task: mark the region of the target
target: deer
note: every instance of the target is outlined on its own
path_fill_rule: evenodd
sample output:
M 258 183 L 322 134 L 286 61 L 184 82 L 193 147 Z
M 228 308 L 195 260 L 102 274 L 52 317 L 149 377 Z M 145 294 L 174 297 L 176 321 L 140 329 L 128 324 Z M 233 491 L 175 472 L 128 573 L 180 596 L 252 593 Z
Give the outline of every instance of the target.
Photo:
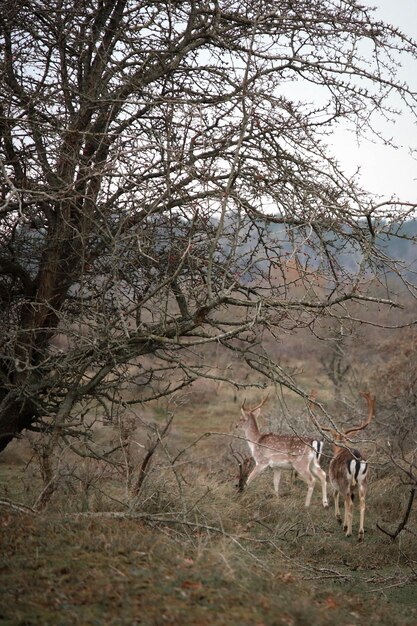
M 245 409 L 245 401 L 241 408 L 241 416 L 236 428 L 242 428 L 251 453 L 256 465 L 247 478 L 246 486 L 270 466 L 273 470 L 273 483 L 276 494 L 279 498 L 279 488 L 281 476 L 281 470 L 295 470 L 302 479 L 307 483 L 308 487 L 305 503 L 305 508 L 310 506 L 316 478 L 320 480 L 322 488 L 322 497 L 323 507 L 328 508 L 326 474 L 319 464 L 323 446 L 323 441 L 314 437 L 294 434 L 275 434 L 271 433 L 263 434 L 259 430 L 257 421 L 266 398 L 258 405 L 251 409 Z
M 353 502 L 355 493 L 358 492 L 359 496 L 360 522 L 359 520 L 358 541 L 364 541 L 364 525 L 367 488 L 369 472 L 368 463 L 359 450 L 350 446 L 351 441 L 348 436 L 361 431 L 369 425 L 375 413 L 375 397 L 367 392 L 359 392 L 367 400 L 368 416 L 360 425 L 341 432 L 320 425 L 321 430 L 331 434 L 333 441 L 333 455 L 329 467 L 329 475 L 334 497 L 336 519 L 341 525 L 342 521 L 339 506 L 339 498 L 341 494 L 344 499 L 344 514 L 343 529 L 347 538 L 352 535 L 353 513 Z

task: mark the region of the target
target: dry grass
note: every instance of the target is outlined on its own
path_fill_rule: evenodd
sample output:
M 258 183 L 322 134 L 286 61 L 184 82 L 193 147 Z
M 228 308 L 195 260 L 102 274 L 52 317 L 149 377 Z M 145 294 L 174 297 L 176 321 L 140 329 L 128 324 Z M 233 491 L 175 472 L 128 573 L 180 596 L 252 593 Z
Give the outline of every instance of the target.
M 80 515 L 51 512 L 46 516 L 18 513 L 2 508 L 1 619 L 4 624 L 269 624 L 416 624 L 417 614 L 411 602 L 417 583 L 412 581 L 412 561 L 416 559 L 416 542 L 405 537 L 400 546 L 389 543 L 374 527 L 374 513 L 369 514 L 365 544 L 345 539 L 330 512 L 323 510 L 317 496 L 310 511 L 303 510 L 304 486 L 296 481 L 279 503 L 268 485 L 268 476 L 262 477 L 241 496 L 237 496 L 232 485 L 221 485 L 198 474 L 192 486 L 183 489 L 181 496 L 175 488 L 175 480 L 154 481 L 131 516 L 110 518 L 99 514 Z
M 61 457 L 61 481 L 46 513 L 18 512 L 4 502 L 1 508 L 0 622 L 12 626 L 67 624 L 214 625 L 348 625 L 373 624 L 407 626 L 417 624 L 417 536 L 407 531 L 394 543 L 376 529 L 377 521 L 390 528 L 395 527 L 409 497 L 392 468 L 374 474 L 369 493 L 365 542 L 359 545 L 355 538 L 346 539 L 334 519 L 333 510 L 322 509 L 320 489 L 316 489 L 310 510 L 304 510 L 305 485 L 297 479 L 292 485 L 287 475 L 282 482 L 282 498 L 276 499 L 269 472 L 261 476 L 242 494 L 237 493 L 237 464 L 230 451 L 231 440 L 237 448 L 242 442 L 228 438 L 240 410 L 233 393 L 224 390 L 209 403 L 189 395 L 178 411 L 172 436 L 159 448 L 138 498 L 128 498 L 123 474 L 113 471 L 103 472 L 97 463 Z M 36 460 L 26 467 L 29 449 L 23 444 L 11 446 L 0 465 L 0 494 L 3 499 L 33 506 L 42 487 Z M 408 528 L 416 528 L 417 515 L 414 511 Z M 226 434 L 203 437 L 206 432 Z M 247 399 L 256 402 L 259 394 Z M 163 411 L 154 418 L 163 420 Z

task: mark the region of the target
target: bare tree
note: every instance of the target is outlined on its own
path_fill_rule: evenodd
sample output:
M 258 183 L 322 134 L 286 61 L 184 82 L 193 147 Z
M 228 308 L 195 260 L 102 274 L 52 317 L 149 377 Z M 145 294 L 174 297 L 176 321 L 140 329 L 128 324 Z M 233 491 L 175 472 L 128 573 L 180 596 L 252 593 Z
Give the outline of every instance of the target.
M 326 315 L 350 318 L 349 302 L 395 306 L 398 299 L 387 291 L 382 298 L 369 290 L 381 271 L 399 274 L 414 296 L 409 276 L 387 256 L 382 244 L 414 208 L 404 203 L 374 201 L 340 170 L 324 141 L 333 124 L 343 117 L 364 132 L 371 131 L 371 115 L 390 115 L 393 92 L 414 112 L 416 95 L 396 78 L 396 55 L 400 52 L 416 57 L 416 45 L 394 28 L 373 20 L 372 11 L 351 0 L 335 3 L 329 0 L 161 1 L 18 0 L 2 4 L 0 21 L 2 54 L 0 102 L 0 156 L 1 160 L 0 253 L 0 449 L 25 429 L 64 429 L 69 437 L 88 430 L 88 413 L 98 409 L 111 418 L 110 403 L 133 383 L 136 399 L 146 400 L 170 394 L 202 376 L 219 376 L 199 355 L 211 342 L 237 352 L 243 361 L 277 382 L 296 388 L 262 345 L 263 330 L 274 337 L 304 327 L 314 328 L 315 320 Z M 315 104 L 298 101 L 311 88 Z

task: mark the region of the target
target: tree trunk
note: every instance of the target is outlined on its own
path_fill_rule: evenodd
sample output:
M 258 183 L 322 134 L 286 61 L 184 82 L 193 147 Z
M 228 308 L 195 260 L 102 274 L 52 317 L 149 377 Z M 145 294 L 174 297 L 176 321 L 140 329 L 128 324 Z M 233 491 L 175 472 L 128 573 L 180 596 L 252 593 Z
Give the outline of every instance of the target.
M 0 405 L 0 451 L 6 448 L 10 441 L 21 434 L 23 430 L 31 426 L 36 417 L 36 412 L 34 403 L 30 400 L 26 398 L 22 399 L 14 397 L 14 392 L 9 392 L 4 398 Z

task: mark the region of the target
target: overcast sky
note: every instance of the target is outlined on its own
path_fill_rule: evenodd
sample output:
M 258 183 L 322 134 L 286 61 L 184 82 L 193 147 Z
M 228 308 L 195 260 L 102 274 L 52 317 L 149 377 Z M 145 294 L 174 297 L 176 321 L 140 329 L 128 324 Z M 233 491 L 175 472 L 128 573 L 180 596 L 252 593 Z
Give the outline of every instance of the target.
M 408 145 L 417 150 L 417 127 L 410 116 L 405 113 L 393 124 L 388 124 L 383 129 L 388 137 L 392 137 L 395 142 L 401 146 L 399 149 L 384 147 L 381 143 L 375 144 L 364 142 L 358 145 L 355 137 L 347 133 L 338 133 L 334 139 L 334 148 L 336 157 L 351 175 L 359 165 L 361 169 L 361 181 L 364 188 L 385 198 L 395 195 L 402 200 L 417 202 L 417 154 L 414 158 L 409 155 Z M 417 0 L 362 0 L 363 4 L 377 7 L 376 17 L 401 29 L 404 33 L 417 39 Z M 404 71 L 406 79 L 417 91 L 417 61 L 404 64 Z

